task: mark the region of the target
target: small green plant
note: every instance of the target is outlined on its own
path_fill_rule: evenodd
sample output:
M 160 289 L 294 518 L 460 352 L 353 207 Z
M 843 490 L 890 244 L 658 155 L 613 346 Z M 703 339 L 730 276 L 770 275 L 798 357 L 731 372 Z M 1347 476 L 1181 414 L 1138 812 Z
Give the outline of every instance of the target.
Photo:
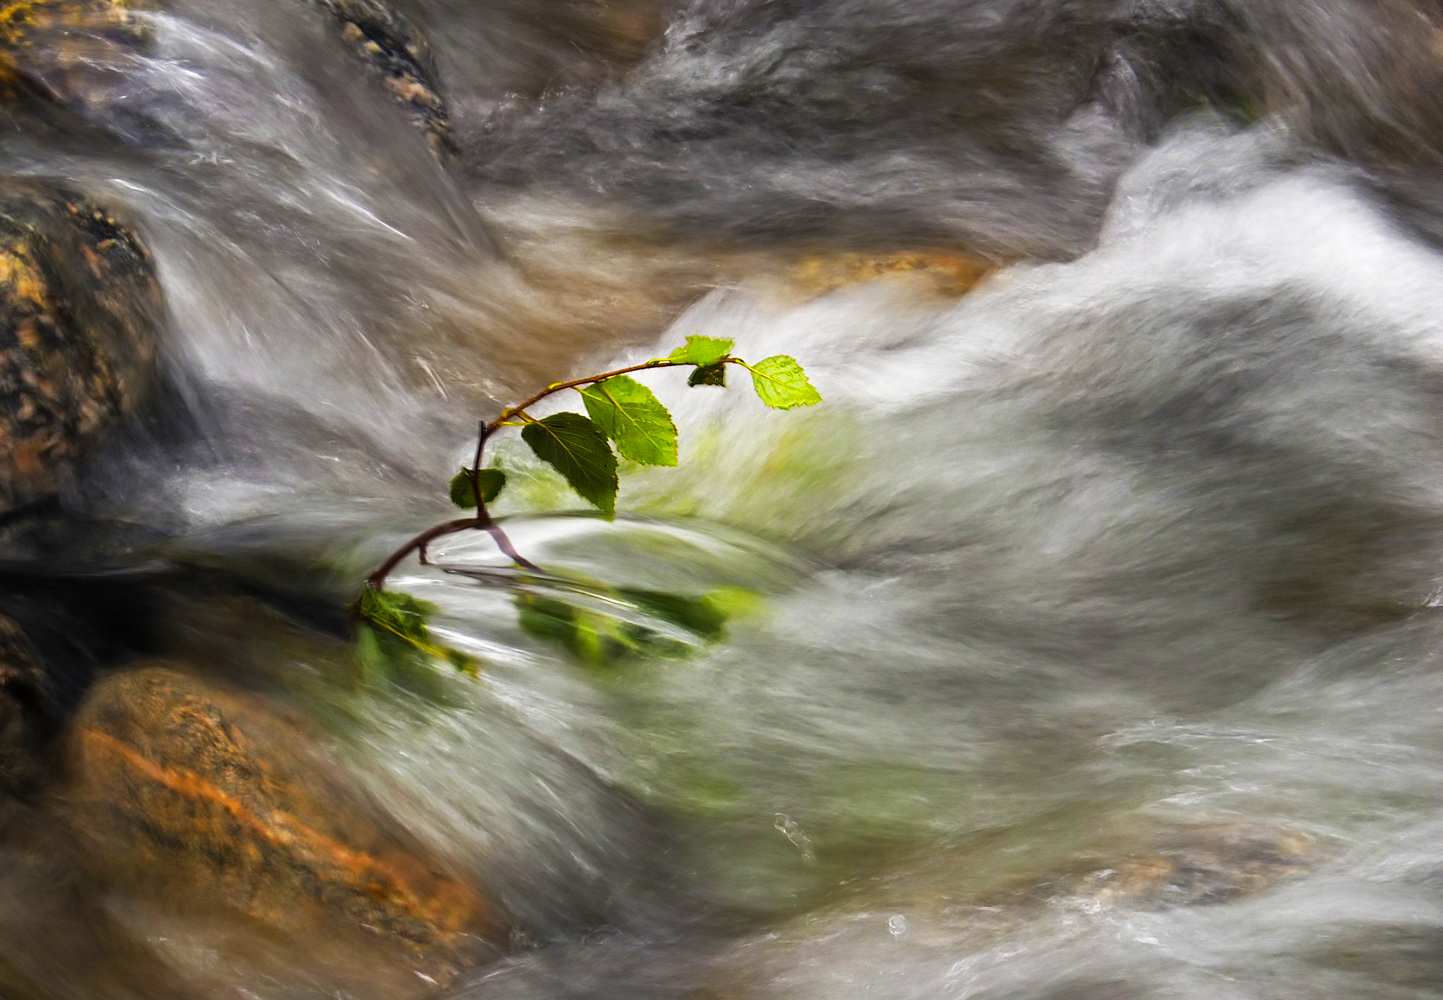
M 487 444 L 502 429 L 519 428 L 522 439 L 540 459 L 554 467 L 576 493 L 608 517 L 613 517 L 619 485 L 616 453 L 640 465 L 675 466 L 678 461 L 677 429 L 668 410 L 647 387 L 628 376 L 631 372 L 668 367 L 692 367 L 687 385 L 725 387 L 728 364 L 747 369 L 760 401 L 774 409 L 790 409 L 822 401 L 795 358 L 779 354 L 751 364 L 731 355 L 732 340 L 692 335 L 668 357 L 551 385 L 479 426 L 473 461 L 449 481 L 449 497 L 455 505 L 474 514 L 433 526 L 403 543 L 371 575 L 352 612 L 371 630 L 362 639 L 450 660 L 459 669 L 472 674 L 478 669 L 474 659 L 435 642 L 425 624 L 435 607 L 408 595 L 385 590 L 386 578 L 413 552 L 425 563 L 430 542 L 466 530 L 487 530 L 507 557 L 520 567 L 540 574 L 542 570 L 519 553 L 486 508 L 507 486 L 504 471 L 482 467 Z M 587 415 L 563 411 L 538 419 L 527 411 L 552 395 L 573 389 L 581 396 Z M 570 621 L 557 609 L 539 605 L 528 610 L 559 622 Z

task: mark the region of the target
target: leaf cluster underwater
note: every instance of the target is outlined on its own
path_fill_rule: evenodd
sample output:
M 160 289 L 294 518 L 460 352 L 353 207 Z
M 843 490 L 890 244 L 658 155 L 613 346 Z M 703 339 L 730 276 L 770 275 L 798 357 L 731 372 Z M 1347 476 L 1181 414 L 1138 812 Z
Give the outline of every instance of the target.
M 488 436 L 504 427 L 520 427 L 520 436 L 539 459 L 555 468 L 573 491 L 609 518 L 614 517 L 619 484 L 618 455 L 640 465 L 675 467 L 679 462 L 678 433 L 673 417 L 653 392 L 626 373 L 665 367 L 692 366 L 691 387 L 725 387 L 728 364 L 749 370 L 757 397 L 769 408 L 785 410 L 820 403 L 822 398 L 794 358 L 776 354 L 752 365 L 732 355 L 733 340 L 690 335 L 684 344 L 665 357 L 605 373 L 549 386 L 525 402 L 508 409 L 479 432 L 475 467 L 462 469 L 449 481 L 449 500 L 463 510 L 476 510 L 476 518 L 442 524 L 405 543 L 374 574 L 351 611 L 359 622 L 358 655 L 364 667 L 393 677 L 415 673 L 420 665 L 443 659 L 462 672 L 476 677 L 482 667 L 478 658 L 436 640 L 427 623 L 440 609 L 409 595 L 383 589 L 386 576 L 406 554 L 417 550 L 424 560 L 426 543 L 442 535 L 469 528 L 488 529 L 516 565 L 539 574 L 545 573 L 514 550 L 485 507 L 504 491 L 508 479 L 501 469 L 479 467 Z M 523 578 L 515 584 L 514 599 L 521 627 L 532 636 L 558 644 L 590 667 L 613 667 L 643 655 L 676 656 L 719 638 L 730 615 L 757 595 L 725 588 L 697 597 L 633 588 L 612 588 L 594 581 L 558 581 L 588 597 L 568 601 L 541 591 Z M 586 413 L 562 411 L 537 419 L 526 408 L 569 388 L 580 393 Z

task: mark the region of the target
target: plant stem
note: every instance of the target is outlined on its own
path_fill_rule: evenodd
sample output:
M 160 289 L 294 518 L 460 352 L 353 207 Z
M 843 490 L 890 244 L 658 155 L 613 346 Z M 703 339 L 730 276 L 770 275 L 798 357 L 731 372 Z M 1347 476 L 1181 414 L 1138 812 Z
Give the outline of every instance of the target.
M 379 591 L 383 589 L 386 578 L 406 556 L 438 538 L 470 528 L 484 528 L 490 526 L 490 517 L 484 514 L 476 517 L 452 520 L 432 527 L 412 538 L 390 555 L 368 578 L 368 585 L 374 590 Z
M 553 384 L 525 401 L 506 410 L 485 428 L 488 434 L 498 428 L 505 422 L 522 413 L 531 406 L 557 392 L 605 380 L 609 378 L 642 370 L 691 364 L 690 362 L 679 362 L 660 359 L 566 382 Z M 733 359 L 727 358 L 723 361 L 728 361 Z
M 658 359 L 599 374 L 551 385 L 521 403 L 507 409 L 491 422 L 479 421 L 477 439 L 472 466 L 467 471 L 477 503 L 477 512 L 474 517 L 452 520 L 428 529 L 409 540 L 389 556 L 368 578 L 368 586 L 375 591 L 383 590 L 386 578 L 406 556 L 418 550 L 424 556 L 427 545 L 438 538 L 470 529 L 486 530 L 490 533 L 503 553 L 517 565 L 534 572 L 541 572 L 540 568 L 518 553 L 503 530 L 491 518 L 483 500 L 479 475 L 485 446 L 492 434 L 518 415 L 528 421 L 533 420 L 525 411 L 530 407 L 558 392 L 600 382 L 613 377 L 648 369 L 691 365 L 695 363 Z M 746 364 L 739 359 L 728 356 L 716 362 Z

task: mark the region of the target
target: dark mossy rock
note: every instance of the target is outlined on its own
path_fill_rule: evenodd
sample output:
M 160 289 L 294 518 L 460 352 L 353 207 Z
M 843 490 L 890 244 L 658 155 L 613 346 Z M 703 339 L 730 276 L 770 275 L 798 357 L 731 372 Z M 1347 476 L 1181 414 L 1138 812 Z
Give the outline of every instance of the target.
M 302 718 L 262 695 L 234 690 L 163 663 L 149 663 L 113 674 L 94 685 L 62 740 L 62 775 L 56 791 L 56 808 L 82 843 L 93 875 L 126 891 L 142 894 L 166 910 L 195 905 L 227 908 L 286 938 L 326 943 L 331 949 L 349 941 L 355 954 L 386 959 L 437 981 L 498 951 L 493 943 L 504 939 L 503 924 L 478 889 L 446 871 L 422 846 L 366 799 L 325 753 L 318 733 Z
M 442 97 L 428 44 L 418 29 L 406 18 L 381 0 L 314 0 L 340 22 L 342 37 L 379 76 L 386 90 L 404 104 L 413 121 L 425 132 L 428 143 L 438 152 L 452 149 L 449 108 Z
M 0 614 L 0 793 L 7 795 L 24 795 L 34 790 L 41 777 L 45 745 L 55 716 L 54 699 L 38 657 L 17 623 Z
M 16 0 L 0 8 L 0 96 L 11 103 L 39 99 L 92 117 L 111 110 L 126 91 L 117 85 L 129 59 L 147 48 L 151 38 L 142 20 L 135 15 L 148 6 L 143 0 Z
M 152 258 L 135 231 L 105 207 L 74 191 L 40 182 L 0 180 L 0 514 L 55 494 L 78 460 L 147 398 L 154 380 L 164 304 Z

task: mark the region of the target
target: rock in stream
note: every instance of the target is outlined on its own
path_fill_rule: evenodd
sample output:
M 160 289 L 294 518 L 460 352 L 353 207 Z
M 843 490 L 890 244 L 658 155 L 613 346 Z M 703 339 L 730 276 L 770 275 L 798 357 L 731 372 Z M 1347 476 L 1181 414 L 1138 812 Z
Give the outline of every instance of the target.
M 136 232 L 103 204 L 65 187 L 41 181 L 0 180 L 0 514 L 56 493 L 77 462 L 112 429 L 145 401 L 154 382 L 164 304 L 152 257 Z
M 56 794 L 57 809 L 80 840 L 93 877 L 149 898 L 163 910 L 197 905 L 233 911 L 284 937 L 338 944 L 368 959 L 379 955 L 438 982 L 482 957 L 495 954 L 494 943 L 504 939 L 504 922 L 467 879 L 447 871 L 397 824 L 371 805 L 328 759 L 315 732 L 302 719 L 261 695 L 223 687 L 163 663 L 142 664 L 104 678 L 90 691 L 62 742 L 63 776 Z

